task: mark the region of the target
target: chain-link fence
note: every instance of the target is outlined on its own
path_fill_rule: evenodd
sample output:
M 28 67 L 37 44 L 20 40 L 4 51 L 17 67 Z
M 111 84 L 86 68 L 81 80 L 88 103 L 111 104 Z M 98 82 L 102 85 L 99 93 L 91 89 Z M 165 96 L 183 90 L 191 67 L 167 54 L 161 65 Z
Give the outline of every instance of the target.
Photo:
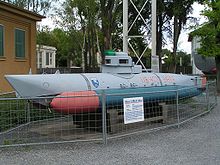
M 172 126 L 180 126 L 181 124 L 206 113 L 213 109 L 217 103 L 216 82 L 209 82 L 206 87 L 206 90 L 195 95 L 195 88 L 190 88 L 162 91 L 145 92 L 137 88 L 132 90 L 128 93 L 120 91 L 120 93 L 115 93 L 103 91 L 98 92 L 94 95 L 88 95 L 61 97 L 56 97 L 56 103 L 51 106 L 54 101 L 54 97 L 25 98 L 15 98 L 13 93 L 2 94 L 0 97 L 0 146 L 12 146 L 57 143 L 99 140 L 106 144 L 109 139 L 128 135 L 144 131 L 151 131 L 156 129 L 160 129 Z

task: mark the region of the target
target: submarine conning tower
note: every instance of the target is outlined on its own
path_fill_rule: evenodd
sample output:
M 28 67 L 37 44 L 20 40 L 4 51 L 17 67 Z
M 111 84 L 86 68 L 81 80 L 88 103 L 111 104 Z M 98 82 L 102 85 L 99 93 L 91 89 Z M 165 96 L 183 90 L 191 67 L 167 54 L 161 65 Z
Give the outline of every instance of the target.
M 105 63 L 106 64 L 102 65 L 102 73 L 122 74 L 137 74 L 142 73 L 142 69 L 141 65 L 135 65 L 130 56 L 125 52 L 117 52 L 108 50 L 104 52 L 105 56 Z

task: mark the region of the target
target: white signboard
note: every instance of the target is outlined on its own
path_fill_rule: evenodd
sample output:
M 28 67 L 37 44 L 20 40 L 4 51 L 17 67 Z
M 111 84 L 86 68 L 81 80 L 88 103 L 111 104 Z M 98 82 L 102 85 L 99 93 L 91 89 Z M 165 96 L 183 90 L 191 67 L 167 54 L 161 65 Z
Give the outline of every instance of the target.
M 124 111 L 124 123 L 127 124 L 143 121 L 144 121 L 144 112 L 143 101 L 143 97 L 136 97 L 134 98 L 125 98 L 123 99 Z

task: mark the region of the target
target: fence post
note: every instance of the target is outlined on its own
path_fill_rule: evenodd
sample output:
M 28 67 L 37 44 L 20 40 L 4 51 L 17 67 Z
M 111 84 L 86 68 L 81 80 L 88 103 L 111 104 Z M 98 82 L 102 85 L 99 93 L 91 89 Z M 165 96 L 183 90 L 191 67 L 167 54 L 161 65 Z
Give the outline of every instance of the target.
M 102 100 L 102 129 L 103 143 L 105 145 L 107 145 L 107 125 L 106 110 L 106 93 L 105 95 L 104 91 L 102 91 L 102 96 L 101 94 Z
M 215 104 L 216 106 L 218 102 L 217 99 L 217 94 L 218 96 L 217 89 L 217 83 L 216 78 L 214 82 L 215 84 Z
M 27 100 L 27 123 L 30 123 L 30 100 Z
M 177 116 L 178 128 L 180 128 L 180 119 L 179 106 L 179 93 L 177 88 L 176 95 L 176 104 Z
M 210 111 L 209 100 L 209 83 L 207 83 L 206 86 L 206 99 L 207 107 L 207 111 Z

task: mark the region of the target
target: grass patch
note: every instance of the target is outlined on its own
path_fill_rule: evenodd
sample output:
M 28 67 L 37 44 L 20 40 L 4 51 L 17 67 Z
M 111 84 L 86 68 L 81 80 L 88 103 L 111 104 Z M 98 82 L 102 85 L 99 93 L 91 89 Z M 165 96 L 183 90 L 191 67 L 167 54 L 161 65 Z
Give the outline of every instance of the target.
M 3 143 L 3 145 L 10 145 L 11 144 L 10 140 L 5 139 Z
M 7 130 L 18 126 L 29 122 L 43 120 L 53 118 L 57 116 L 61 116 L 61 115 L 56 113 L 53 111 L 49 111 L 48 107 L 37 107 L 32 103 L 34 102 L 26 100 L 20 99 L 15 99 L 17 98 L 12 99 L 8 98 L 9 99 L 0 100 L 0 132 L 6 131 Z
M 3 93 L 1 94 L 0 92 L 0 98 L 15 98 L 16 96 L 15 92 L 12 92 L 8 93 Z
M 24 100 L 1 100 L 0 103 L 0 132 L 4 131 L 20 124 L 22 124 L 26 122 L 26 105 Z

